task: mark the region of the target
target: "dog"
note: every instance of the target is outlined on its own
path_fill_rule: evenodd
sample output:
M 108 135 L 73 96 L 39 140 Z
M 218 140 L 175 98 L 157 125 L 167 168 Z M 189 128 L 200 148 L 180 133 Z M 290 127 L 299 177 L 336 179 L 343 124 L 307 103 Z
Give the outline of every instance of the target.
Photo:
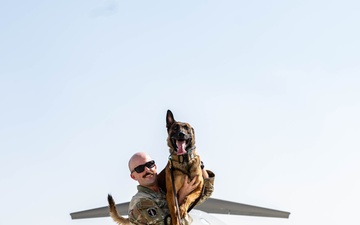
M 165 168 L 157 176 L 159 187 L 166 192 L 166 197 L 170 213 L 171 221 L 171 225 L 182 225 L 182 220 L 200 198 L 203 190 L 204 181 L 200 164 L 201 164 L 200 156 L 197 154 L 195 144 L 195 135 L 194 130 L 190 124 L 176 121 L 171 111 L 168 109 L 166 117 L 166 126 L 168 135 L 167 139 L 167 143 L 170 153 L 169 160 Z M 181 205 L 178 205 L 177 198 L 177 193 L 184 183 L 186 175 L 191 180 L 196 176 L 196 182 L 198 185 L 183 201 Z M 108 195 L 108 199 L 110 215 L 117 224 L 122 225 L 129 225 L 130 223 L 128 218 L 124 218 L 118 214 L 114 201 L 111 195 Z
M 164 187 L 164 180 L 165 180 L 166 196 L 170 213 L 172 224 L 177 225 L 181 224 L 181 219 L 184 218 L 189 209 L 193 207 L 201 196 L 204 184 L 202 173 L 200 156 L 197 154 L 195 144 L 195 133 L 193 127 L 188 123 L 176 121 L 171 111 L 168 109 L 166 117 L 166 126 L 168 135 L 167 139 L 167 143 L 170 153 L 169 160 L 165 168 L 165 173 L 163 171 L 159 174 L 158 180 L 160 187 Z M 184 183 L 186 175 L 191 180 L 196 177 L 198 185 L 183 201 L 181 205 L 177 205 L 177 193 Z M 162 177 L 165 175 L 165 179 Z

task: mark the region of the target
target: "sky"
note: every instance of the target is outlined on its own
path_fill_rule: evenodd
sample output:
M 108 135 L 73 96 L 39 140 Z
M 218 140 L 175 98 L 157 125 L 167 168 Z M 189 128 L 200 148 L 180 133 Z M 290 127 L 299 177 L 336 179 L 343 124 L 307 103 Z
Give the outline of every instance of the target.
M 159 168 L 163 168 L 168 160 L 165 123 L 166 110 L 170 109 L 178 121 L 188 122 L 195 128 L 197 149 L 206 167 L 216 173 L 214 198 L 291 212 L 289 219 L 215 215 L 228 224 L 285 225 L 323 224 L 359 224 L 360 180 L 360 58 L 359 1 L 342 0 L 264 1 L 205 1 L 131 1 L 109 0 L 17 1 L 1 0 L 0 13 L 0 224 L 69 225 L 110 225 L 115 223 L 109 218 L 71 220 L 69 213 L 107 205 L 107 194 L 111 193 L 117 203 L 129 201 L 136 191 L 137 183 L 129 177 L 127 163 L 132 154 L 144 150 L 155 159 Z

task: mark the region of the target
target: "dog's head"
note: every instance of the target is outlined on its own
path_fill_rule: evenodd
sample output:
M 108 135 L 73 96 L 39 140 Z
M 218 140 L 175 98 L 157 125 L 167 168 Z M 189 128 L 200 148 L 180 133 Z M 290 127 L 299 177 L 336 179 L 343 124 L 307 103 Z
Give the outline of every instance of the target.
M 179 122 L 175 121 L 174 117 L 171 111 L 169 110 L 167 111 L 166 120 L 166 125 L 168 133 L 168 137 L 167 141 L 168 145 L 170 148 L 170 154 L 182 155 L 187 153 L 195 148 L 195 138 L 194 129 L 187 123 Z

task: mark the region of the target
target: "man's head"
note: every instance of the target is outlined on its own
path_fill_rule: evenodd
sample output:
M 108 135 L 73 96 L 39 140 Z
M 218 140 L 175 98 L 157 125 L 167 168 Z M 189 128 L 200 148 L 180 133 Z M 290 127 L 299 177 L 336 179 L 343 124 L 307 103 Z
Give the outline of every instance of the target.
M 140 185 L 147 187 L 155 185 L 157 185 L 157 168 L 155 163 L 148 154 L 147 154 L 143 152 L 139 152 L 137 153 L 136 153 L 130 158 L 128 166 L 129 166 L 130 174 L 131 178 L 139 182 Z

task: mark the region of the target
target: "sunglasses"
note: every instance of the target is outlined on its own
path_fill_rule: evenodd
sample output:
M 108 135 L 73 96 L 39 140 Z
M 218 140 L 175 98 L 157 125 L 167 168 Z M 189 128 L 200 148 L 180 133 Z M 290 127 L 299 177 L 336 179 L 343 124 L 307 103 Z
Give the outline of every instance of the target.
M 149 168 L 149 169 L 154 167 L 155 166 L 155 162 L 156 161 L 153 160 L 149 161 L 144 164 L 138 166 L 134 168 L 131 172 L 132 174 L 135 170 L 138 173 L 142 173 L 145 169 L 145 167 Z

